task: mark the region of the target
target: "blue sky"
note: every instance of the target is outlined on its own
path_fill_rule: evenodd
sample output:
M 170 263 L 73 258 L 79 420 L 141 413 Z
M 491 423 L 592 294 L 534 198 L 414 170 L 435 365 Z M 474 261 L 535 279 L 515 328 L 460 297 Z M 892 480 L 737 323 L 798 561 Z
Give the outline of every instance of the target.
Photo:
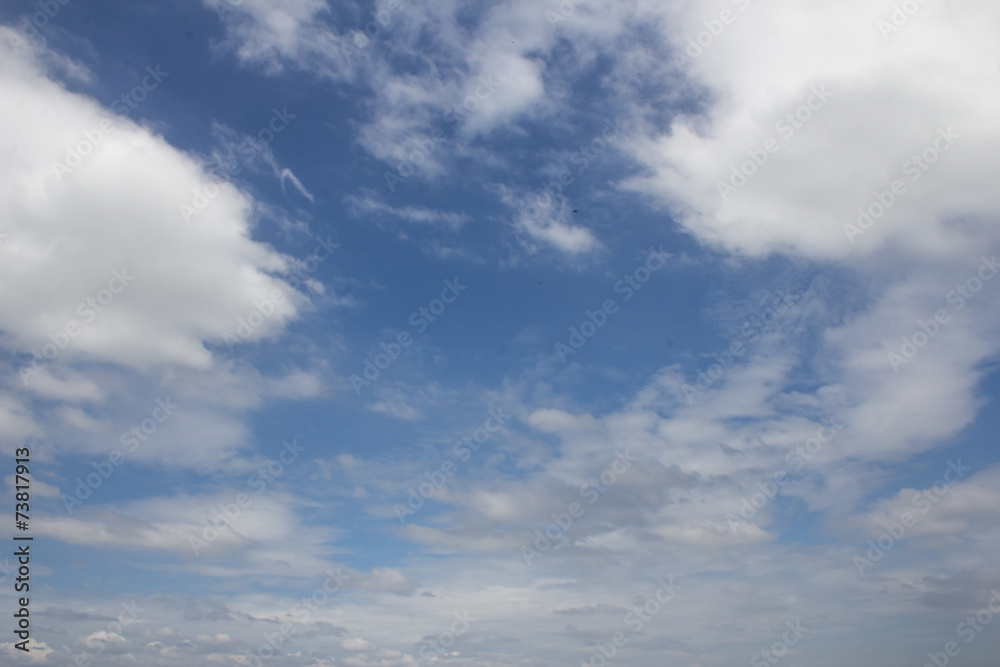
M 626 665 L 844 665 L 995 664 L 1000 606 L 997 326 L 998 172 L 996 9 L 993 3 L 676 1 L 330 3 L 325 0 L 194 0 L 173 4 L 52 2 L 7 4 L 0 14 L 0 448 L 8 465 L 3 506 L 13 512 L 15 449 L 31 447 L 33 559 L 31 653 L 0 640 L 4 664 L 375 666 Z M 9 556 L 0 590 L 5 610 L 16 605 Z

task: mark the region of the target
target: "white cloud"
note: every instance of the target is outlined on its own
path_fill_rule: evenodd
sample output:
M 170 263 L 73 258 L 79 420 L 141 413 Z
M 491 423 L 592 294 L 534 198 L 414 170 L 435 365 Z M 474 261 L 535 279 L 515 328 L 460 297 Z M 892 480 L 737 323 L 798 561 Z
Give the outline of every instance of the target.
M 62 420 L 72 427 L 88 433 L 98 433 L 107 432 L 112 427 L 109 423 L 95 419 L 79 408 L 66 406 L 57 411 Z
M 323 384 L 321 379 L 315 375 L 304 371 L 294 371 L 281 378 L 267 379 L 267 392 L 273 396 L 292 399 L 307 398 L 313 398 L 321 395 L 323 391 Z
M 733 252 L 756 255 L 792 251 L 815 257 L 845 259 L 890 248 L 925 257 L 955 257 L 998 242 L 996 228 L 984 222 L 1000 213 L 1000 195 L 988 185 L 1000 142 L 1000 134 L 992 120 L 1000 107 L 1000 96 L 995 93 L 996 70 L 992 27 L 1000 16 L 995 4 L 982 0 L 957 7 L 929 3 L 897 33 L 884 40 L 875 24 L 892 11 L 890 6 L 857 1 L 802 4 L 788 0 L 765 11 L 755 3 L 744 10 L 731 8 L 736 18 L 685 70 L 694 81 L 705 86 L 712 100 L 704 115 L 679 116 L 666 133 L 648 129 L 633 138 L 630 151 L 648 171 L 630 182 L 632 187 L 670 205 L 679 221 L 700 240 Z M 689 47 L 688 39 L 707 29 L 700 22 L 712 13 L 708 3 L 690 2 L 678 6 L 667 25 L 667 36 L 677 53 Z M 857 208 L 874 203 L 874 193 L 887 191 L 895 178 L 906 186 L 887 213 L 851 244 L 843 228 L 858 218 Z M 754 151 L 763 165 L 747 164 L 746 184 L 722 196 L 717 183 L 729 183 L 733 167 L 750 160 Z M 945 150 L 926 171 L 903 165 L 913 155 L 934 147 Z M 939 138 L 942 127 L 960 135 L 950 146 Z M 779 147 L 775 154 L 760 153 L 768 137 Z M 812 92 L 824 88 L 831 96 L 824 100 Z M 798 112 L 800 119 L 782 120 Z
M 558 432 L 582 430 L 595 430 L 600 428 L 599 422 L 589 415 L 576 416 L 561 410 L 543 409 L 531 413 L 527 418 L 527 423 L 544 432 Z
M 39 435 L 42 431 L 41 427 L 35 422 L 28 408 L 18 399 L 14 395 L 0 393 L 0 440 L 6 444 L 20 442 L 28 437 Z
M 420 411 L 410 405 L 404 403 L 393 401 L 380 401 L 367 406 L 369 410 L 387 415 L 398 419 L 407 420 L 414 420 L 419 419 L 421 415 Z
M 27 386 L 31 392 L 44 398 L 54 399 L 69 402 L 78 402 L 89 401 L 98 402 L 103 401 L 105 394 L 93 380 L 65 369 L 66 379 L 54 377 L 48 369 L 44 369 L 37 374 L 33 376 Z
M 170 146 L 150 129 L 109 111 L 84 95 L 69 92 L 42 68 L 52 52 L 34 42 L 21 41 L 10 28 L 1 28 L 0 49 L 4 54 L 0 82 L 6 93 L 0 101 L 0 146 L 13 157 L 0 165 L 0 202 L 7 236 L 0 246 L 0 279 L 19 285 L 0 294 L 0 343 L 25 360 L 8 372 L 8 393 L 0 395 L 0 436 L 7 447 L 31 437 L 49 440 L 35 445 L 36 456 L 50 456 L 55 450 L 107 455 L 121 431 L 149 417 L 158 400 L 171 395 L 183 405 L 178 415 L 159 425 L 151 443 L 125 456 L 133 463 L 157 462 L 211 469 L 247 466 L 235 455 L 250 444 L 241 412 L 273 399 L 311 398 L 322 394 L 324 382 L 318 375 L 293 369 L 283 376 L 267 377 L 210 349 L 221 344 L 236 346 L 278 336 L 309 302 L 280 278 L 298 263 L 250 237 L 260 205 L 232 183 L 218 183 L 208 168 L 233 156 L 235 138 L 221 126 L 213 126 L 221 146 L 204 163 Z M 156 67 L 162 86 L 170 86 L 172 73 Z M 182 204 L 193 207 L 187 221 L 181 212 Z M 266 149 L 261 157 L 279 172 Z
M 375 645 L 361 638 L 355 637 L 343 640 L 342 640 L 340 644 L 343 649 L 350 651 L 368 651 L 377 648 Z
M 512 190 L 503 185 L 493 188 L 498 192 L 501 202 L 515 211 L 512 226 L 529 252 L 536 252 L 539 246 L 554 248 L 571 256 L 581 256 L 598 250 L 603 246 L 588 228 L 570 223 L 571 209 L 564 196 L 552 197 L 548 192 L 520 197 Z
M 225 334 L 252 341 L 277 334 L 296 315 L 303 298 L 271 273 L 287 270 L 287 259 L 249 237 L 252 200 L 232 185 L 223 184 L 205 209 L 186 225 L 178 210 L 212 182 L 197 163 L 145 128 L 103 109 L 90 99 L 70 92 L 45 76 L 36 60 L 12 52 L 4 29 L 4 65 L 0 72 L 5 93 L 0 104 L 0 123 L 9 130 L 0 139 L 11 159 L 4 162 L 0 198 L 10 239 L 0 247 L 0 280 L 18 283 L 19 289 L 0 293 L 0 323 L 8 349 L 54 356 L 60 364 L 79 359 L 113 362 L 142 369 L 165 363 L 208 369 L 213 359 L 205 343 L 221 343 Z M 53 164 L 67 162 L 68 146 L 86 153 L 74 169 L 56 176 Z M 239 336 L 238 320 L 252 318 L 255 324 Z M 42 391 L 60 391 L 50 379 Z
M 205 5 L 217 12 L 231 34 L 232 46 L 241 60 L 263 67 L 268 73 L 277 74 L 283 70 L 281 59 L 303 59 L 320 57 L 324 67 L 329 68 L 330 62 L 338 52 L 338 40 L 317 29 L 314 23 L 327 9 L 327 4 L 322 0 L 283 0 L 279 2 L 268 2 L 264 0 L 243 0 L 237 3 L 224 0 L 205 0 Z M 340 72 L 332 69 L 327 72 L 331 76 Z
M 296 511 L 301 502 L 275 488 L 267 488 L 261 493 L 248 486 L 211 494 L 150 497 L 127 503 L 117 503 L 113 510 L 93 501 L 87 501 L 70 516 L 50 516 L 36 518 L 33 524 L 38 534 L 49 536 L 69 544 L 174 553 L 188 561 L 187 569 L 193 569 L 218 577 L 229 577 L 252 572 L 308 577 L 324 571 L 329 566 L 323 558 L 332 551 L 325 544 L 335 533 L 328 529 L 303 525 Z M 289 548 L 288 543 L 296 535 L 296 548 Z M 240 496 L 241 492 L 250 498 L 250 503 Z
M 412 223 L 420 223 L 456 231 L 471 219 L 467 214 L 435 210 L 420 206 L 413 206 L 395 207 L 387 203 L 378 201 L 371 197 L 361 197 L 351 196 L 346 199 L 355 209 L 359 213 L 367 215 L 385 215 L 397 218 Z
M 16 660 L 22 662 L 22 664 L 48 664 L 49 656 L 55 652 L 46 642 L 32 639 L 30 643 L 30 651 L 27 653 L 15 647 L 14 642 L 6 642 L 0 643 L 0 649 L 1 653 L 13 661 Z

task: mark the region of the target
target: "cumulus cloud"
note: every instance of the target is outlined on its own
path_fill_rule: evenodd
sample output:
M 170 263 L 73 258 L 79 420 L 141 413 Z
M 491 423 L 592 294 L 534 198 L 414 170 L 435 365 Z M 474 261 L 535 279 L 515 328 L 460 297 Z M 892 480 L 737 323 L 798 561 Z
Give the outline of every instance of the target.
M 0 111 L 6 129 L 0 140 L 13 159 L 3 162 L 4 184 L 0 189 L 6 238 L 0 249 L 3 279 L 20 287 L 0 294 L 0 334 L 4 346 L 23 360 L 8 370 L 8 393 L 0 394 L 0 438 L 12 444 L 27 438 L 52 438 L 59 444 L 39 443 L 38 456 L 46 456 L 55 448 L 107 455 L 112 442 L 134 462 L 165 461 L 211 469 L 232 463 L 237 452 L 249 444 L 241 412 L 271 399 L 303 399 L 320 395 L 324 382 L 315 374 L 292 369 L 283 376 L 265 377 L 251 367 L 235 366 L 222 350 L 277 337 L 309 302 L 281 278 L 296 262 L 251 237 L 258 205 L 251 196 L 231 183 L 219 182 L 209 169 L 219 155 L 204 162 L 174 148 L 148 127 L 118 115 L 83 94 L 71 93 L 46 70 L 50 50 L 3 27 L 1 80 L 5 93 Z M 176 416 L 156 422 L 154 444 L 127 451 L 119 435 L 148 419 L 158 403 L 171 397 L 185 406 Z M 160 85 L 169 85 L 171 73 L 153 68 Z
M 893 8 L 864 2 L 800 4 L 788 1 L 768 12 L 746 2 L 730 8 L 734 20 L 714 38 L 702 22 L 711 16 L 708 3 L 691 2 L 676 4 L 665 35 L 685 74 L 705 87 L 713 102 L 704 113 L 677 116 L 666 133 L 649 130 L 633 139 L 630 150 L 647 172 L 629 181 L 631 187 L 671 206 L 681 224 L 699 239 L 730 251 L 755 255 L 792 251 L 818 258 L 851 259 L 891 247 L 929 258 L 968 255 L 984 244 L 997 245 L 996 227 L 986 223 L 1000 213 L 1000 199 L 988 183 L 1000 134 L 992 123 L 1000 98 L 988 92 L 997 73 L 987 25 L 998 17 L 996 5 L 981 1 L 957 8 L 928 4 L 896 31 L 879 30 L 879 21 L 888 21 Z M 858 208 L 868 209 L 881 198 L 888 211 L 861 222 L 860 234 L 845 232 L 845 225 L 858 226 Z M 898 179 L 901 193 L 893 194 L 890 185 Z
M 6 93 L 0 106 L 0 122 L 19 131 L 3 133 L 1 140 L 12 159 L 5 161 L 0 199 L 9 238 L 0 248 L 2 280 L 20 285 L 0 295 L 0 318 L 6 348 L 35 355 L 36 362 L 81 360 L 111 362 L 144 370 L 163 363 L 209 369 L 213 357 L 206 344 L 259 339 L 277 334 L 298 312 L 302 297 L 273 274 L 289 268 L 285 257 L 250 238 L 252 199 L 230 184 L 215 184 L 198 163 L 143 126 L 113 114 L 85 96 L 71 93 L 47 76 L 31 52 L 13 50 L 11 30 L 4 27 L 2 81 Z M 188 225 L 179 213 L 181 204 L 191 205 L 197 193 L 214 192 L 218 193 Z M 253 317 L 255 324 L 238 333 L 239 320 Z

